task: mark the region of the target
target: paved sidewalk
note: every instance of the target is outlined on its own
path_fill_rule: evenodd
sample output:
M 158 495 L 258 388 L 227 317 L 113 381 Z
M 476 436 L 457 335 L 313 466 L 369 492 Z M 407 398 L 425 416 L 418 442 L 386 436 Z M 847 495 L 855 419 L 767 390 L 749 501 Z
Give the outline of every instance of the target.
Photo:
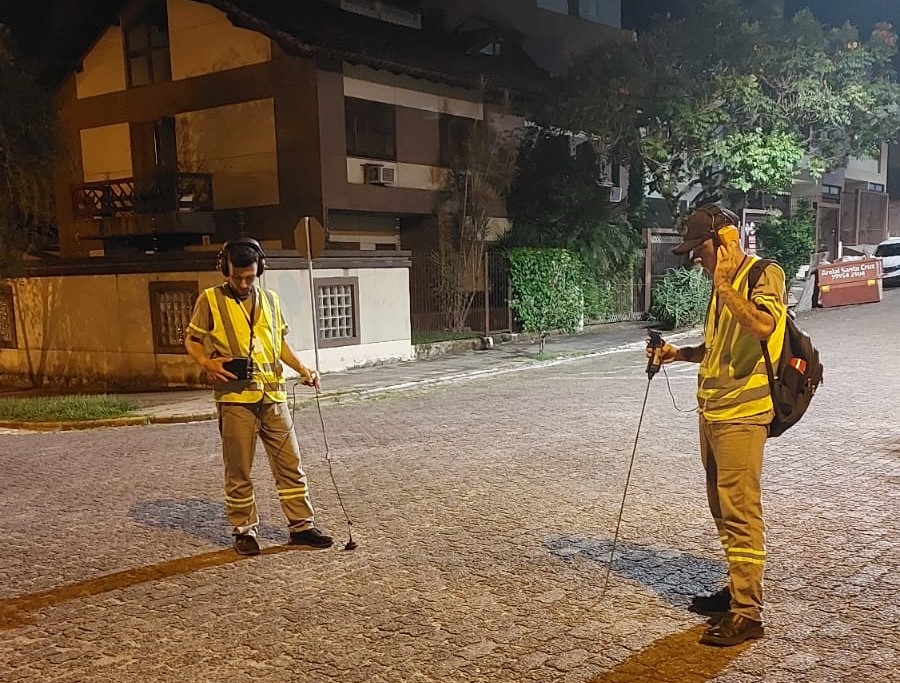
M 327 401 L 347 402 L 391 392 L 414 390 L 426 386 L 515 372 L 569 362 L 582 358 L 639 349 L 646 338 L 647 322 L 628 322 L 597 326 L 582 334 L 548 338 L 543 355 L 539 355 L 539 343 L 535 341 L 517 342 L 498 345 L 488 350 L 467 352 L 419 360 L 389 364 L 323 374 L 320 398 Z M 137 393 L 123 395 L 139 405 L 139 418 L 125 418 L 117 424 L 175 423 L 214 419 L 215 412 L 210 389 Z M 300 407 L 314 401 L 315 396 L 310 389 L 298 383 L 293 391 L 294 382 L 289 381 L 288 388 Z M 674 339 L 690 336 L 692 332 L 671 333 L 668 338 Z M 55 428 L 70 427 L 74 425 L 62 425 Z

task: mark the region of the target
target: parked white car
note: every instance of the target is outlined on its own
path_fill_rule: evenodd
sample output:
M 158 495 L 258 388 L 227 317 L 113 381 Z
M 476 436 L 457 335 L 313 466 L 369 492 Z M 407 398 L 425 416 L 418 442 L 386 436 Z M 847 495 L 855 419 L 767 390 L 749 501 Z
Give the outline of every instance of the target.
M 881 258 L 883 274 L 882 282 L 884 286 L 900 286 L 900 237 L 893 237 L 880 243 L 874 252 L 874 256 Z

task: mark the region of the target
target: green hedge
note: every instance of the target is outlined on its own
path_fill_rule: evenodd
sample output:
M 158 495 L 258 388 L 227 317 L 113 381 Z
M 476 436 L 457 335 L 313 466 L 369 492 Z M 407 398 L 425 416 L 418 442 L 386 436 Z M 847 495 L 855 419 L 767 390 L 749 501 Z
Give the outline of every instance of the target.
M 556 248 L 516 248 L 509 251 L 510 273 L 512 288 L 510 303 L 517 317 L 526 331 L 544 335 L 554 330 L 575 330 L 583 320 L 586 298 L 583 291 L 584 269 L 580 259 L 569 250 Z
M 665 329 L 676 329 L 696 325 L 704 320 L 711 295 L 711 281 L 699 267 L 683 268 L 670 269 L 665 276 L 653 289 L 651 315 Z

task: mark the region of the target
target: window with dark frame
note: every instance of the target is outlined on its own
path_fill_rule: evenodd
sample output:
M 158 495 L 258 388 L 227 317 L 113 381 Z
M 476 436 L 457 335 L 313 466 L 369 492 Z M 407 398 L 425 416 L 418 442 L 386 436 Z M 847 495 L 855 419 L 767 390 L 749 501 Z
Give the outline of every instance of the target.
M 162 1 L 149 4 L 124 26 L 124 40 L 126 67 L 129 87 L 137 87 L 150 84 L 171 81 L 171 66 L 166 3 Z
M 442 166 L 451 166 L 458 162 L 464 153 L 466 143 L 472 134 L 475 123 L 474 119 L 446 114 L 441 114 L 439 121 L 439 161 Z
M 0 283 L 0 348 L 17 348 L 17 342 L 15 312 L 13 289 L 9 284 Z
M 164 282 L 149 282 L 149 289 L 152 328 L 155 352 L 162 354 L 185 354 L 184 342 L 198 293 L 198 283 L 194 281 L 166 281 Z
M 378 102 L 347 97 L 345 97 L 345 110 L 347 154 L 351 156 L 387 160 L 396 160 L 396 114 L 394 106 Z
M 822 184 L 822 196 L 823 200 L 840 203 L 842 188 L 836 185 Z
M 358 344 L 360 340 L 359 321 L 358 278 L 326 278 L 315 280 L 317 321 L 318 334 L 320 346 L 329 347 Z

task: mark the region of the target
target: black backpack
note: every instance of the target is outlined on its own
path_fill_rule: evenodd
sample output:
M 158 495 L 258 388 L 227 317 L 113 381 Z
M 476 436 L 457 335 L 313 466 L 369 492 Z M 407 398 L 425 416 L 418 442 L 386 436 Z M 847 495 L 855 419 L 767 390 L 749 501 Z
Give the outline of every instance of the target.
M 792 312 L 788 312 L 785 328 L 783 350 L 777 366 L 773 367 L 766 342 L 762 340 L 761 345 L 766 364 L 775 415 L 769 430 L 769 437 L 777 437 L 799 421 L 806 411 L 819 385 L 823 380 L 823 366 L 819 358 L 819 353 L 808 335 L 798 327 L 794 321 Z M 761 259 L 752 265 L 748 275 L 748 297 L 752 293 L 764 269 L 774 261 L 767 259 Z

